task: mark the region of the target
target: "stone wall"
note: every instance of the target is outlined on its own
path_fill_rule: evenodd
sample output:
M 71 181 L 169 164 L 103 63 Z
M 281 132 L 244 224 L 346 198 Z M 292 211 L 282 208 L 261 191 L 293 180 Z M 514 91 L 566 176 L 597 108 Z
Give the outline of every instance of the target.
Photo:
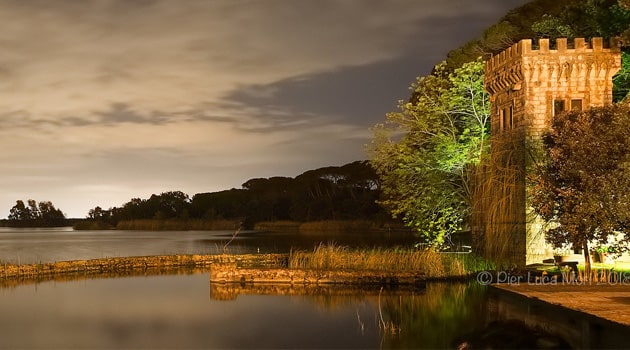
M 212 264 L 210 271 L 210 281 L 216 283 L 270 284 L 347 284 L 370 285 L 407 285 L 420 283 L 426 281 L 426 277 L 423 273 L 392 271 L 353 271 L 331 270 L 275 268 L 266 269 L 256 268 L 242 268 L 233 263 Z
M 246 254 L 244 255 L 173 255 L 105 258 L 99 259 L 65 261 L 52 263 L 19 265 L 11 264 L 0 264 L 0 284 L 15 281 L 36 281 L 51 280 L 59 278 L 70 279 L 76 277 L 99 276 L 110 276 L 135 275 L 144 273 L 151 274 L 169 273 L 183 268 L 193 269 L 208 268 L 213 264 L 229 264 L 244 268 L 270 268 L 287 267 L 288 254 Z

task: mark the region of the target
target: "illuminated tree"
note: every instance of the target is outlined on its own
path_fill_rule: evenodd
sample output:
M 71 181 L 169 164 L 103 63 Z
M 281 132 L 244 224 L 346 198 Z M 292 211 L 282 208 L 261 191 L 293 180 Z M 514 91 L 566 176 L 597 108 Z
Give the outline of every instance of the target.
M 532 205 L 537 214 L 552 224 L 546 232 L 546 240 L 556 248 L 569 244 L 583 249 L 588 271 L 590 269 L 589 242 L 597 246 L 601 246 L 615 243 L 619 252 L 628 251 L 630 240 L 630 109 L 618 105 L 603 108 L 596 108 L 583 112 L 570 112 L 555 116 L 550 133 L 545 136 L 543 141 L 546 149 L 547 158 L 545 164 L 540 164 L 535 174 L 531 178 L 533 185 L 531 193 Z
M 488 97 L 483 87 L 483 62 L 479 60 L 466 64 L 449 75 L 445 69 L 445 64 L 437 65 L 432 75 L 420 78 L 412 85 L 413 95 L 411 102 L 400 103 L 400 111 L 387 114 L 387 124 L 375 126 L 375 136 L 370 149 L 371 161 L 382 181 L 383 197 L 382 204 L 389 209 L 394 217 L 401 217 L 406 224 L 418 231 L 427 243 L 440 245 L 453 233 L 459 231 L 467 222 L 471 213 L 473 172 L 487 151 L 489 132 L 489 108 Z

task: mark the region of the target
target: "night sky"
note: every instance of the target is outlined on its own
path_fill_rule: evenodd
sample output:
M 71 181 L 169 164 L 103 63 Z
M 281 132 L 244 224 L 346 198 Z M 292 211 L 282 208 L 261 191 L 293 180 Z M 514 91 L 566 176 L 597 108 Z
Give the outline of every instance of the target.
M 484 29 L 526 0 L 99 0 L 0 0 L 0 189 L 0 217 L 6 217 L 17 199 L 50 200 L 70 217 L 85 217 L 90 208 L 120 206 L 134 197 L 147 198 L 153 193 L 180 190 L 192 195 L 237 187 L 252 177 L 295 176 L 310 169 L 366 159 L 365 146 L 371 139 L 370 127 L 384 120 L 386 112 L 396 110 L 397 100 L 409 98 L 408 86 L 420 75 L 426 75 L 452 49 L 481 35 Z

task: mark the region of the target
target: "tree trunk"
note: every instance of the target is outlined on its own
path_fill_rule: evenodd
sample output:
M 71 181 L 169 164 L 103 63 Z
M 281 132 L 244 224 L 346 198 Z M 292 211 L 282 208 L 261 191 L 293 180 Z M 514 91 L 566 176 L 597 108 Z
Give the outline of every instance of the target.
M 591 271 L 591 263 L 590 254 L 588 246 L 588 242 L 585 241 L 583 244 L 583 251 L 585 264 L 584 275 L 584 281 L 588 281 L 590 279 Z

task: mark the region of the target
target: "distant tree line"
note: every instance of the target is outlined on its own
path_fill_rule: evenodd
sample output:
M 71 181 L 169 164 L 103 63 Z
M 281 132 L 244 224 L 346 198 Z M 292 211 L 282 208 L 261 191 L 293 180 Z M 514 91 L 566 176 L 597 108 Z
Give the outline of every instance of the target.
M 56 208 L 50 201 L 42 201 L 38 203 L 35 200 L 29 199 L 26 204 L 21 200 L 17 200 L 15 205 L 10 209 L 10 213 L 5 224 L 15 227 L 53 227 L 64 226 L 68 224 L 65 215 L 61 210 Z
M 115 227 L 121 221 L 154 219 L 159 220 L 187 220 L 192 219 L 215 220 L 239 220 L 247 227 L 252 227 L 255 222 L 284 220 L 301 221 L 334 220 L 351 220 L 360 219 L 381 221 L 388 220 L 388 214 L 376 203 L 380 194 L 380 181 L 373 168 L 365 161 L 358 161 L 341 166 L 331 166 L 307 171 L 295 178 L 287 177 L 253 178 L 244 183 L 240 189 L 233 189 L 216 192 L 195 194 L 192 198 L 180 191 L 172 191 L 153 195 L 147 199 L 134 198 L 120 207 L 105 209 L 98 206 L 89 211 L 88 219 Z

